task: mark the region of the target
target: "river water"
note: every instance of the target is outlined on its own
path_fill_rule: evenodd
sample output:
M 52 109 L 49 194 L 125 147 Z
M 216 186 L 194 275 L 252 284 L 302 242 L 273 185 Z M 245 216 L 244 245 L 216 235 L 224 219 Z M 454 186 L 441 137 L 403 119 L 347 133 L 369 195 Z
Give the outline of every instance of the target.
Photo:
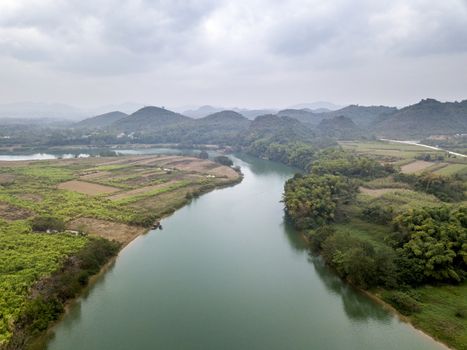
M 120 253 L 115 263 L 76 304 L 57 327 L 47 346 L 47 350 L 128 350 L 132 349 L 191 350 L 245 349 L 250 350 L 353 349 L 357 350 L 374 349 L 423 350 L 442 349 L 439 345 L 387 312 L 382 307 L 350 288 L 325 267 L 318 258 L 310 255 L 299 235 L 284 222 L 281 198 L 284 181 L 293 175 L 293 170 L 272 162 L 244 157 L 235 160 L 245 174 L 244 182 L 234 187 L 217 190 L 202 196 L 163 221 L 164 230 L 153 231 L 136 239 Z

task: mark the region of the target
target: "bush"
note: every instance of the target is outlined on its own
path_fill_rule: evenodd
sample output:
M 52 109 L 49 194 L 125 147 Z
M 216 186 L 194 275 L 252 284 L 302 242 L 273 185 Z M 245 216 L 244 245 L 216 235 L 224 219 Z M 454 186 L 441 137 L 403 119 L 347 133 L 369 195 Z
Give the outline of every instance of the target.
M 209 159 L 209 155 L 206 151 L 202 151 L 198 154 L 198 158 L 203 159 Z
M 228 166 L 232 166 L 233 165 L 233 161 L 228 157 L 226 156 L 218 156 L 214 158 L 214 161 L 222 165 Z
M 421 306 L 416 300 L 406 293 L 399 291 L 387 291 L 382 294 L 382 298 L 387 302 L 396 308 L 401 314 L 408 316 L 421 311 Z
M 39 232 L 54 231 L 60 232 L 65 230 L 65 225 L 64 221 L 58 218 L 53 217 L 49 216 L 40 216 L 32 219 L 31 224 L 32 230 L 35 231 Z

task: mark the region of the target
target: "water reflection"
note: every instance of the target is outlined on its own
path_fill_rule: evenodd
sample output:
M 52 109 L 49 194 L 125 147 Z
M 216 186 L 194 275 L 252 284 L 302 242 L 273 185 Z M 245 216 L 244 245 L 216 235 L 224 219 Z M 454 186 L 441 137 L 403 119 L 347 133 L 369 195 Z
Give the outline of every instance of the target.
M 308 250 L 308 247 L 305 240 L 304 239 L 301 234 L 298 233 L 294 228 L 291 222 L 287 219 L 285 215 L 284 214 L 282 226 L 283 230 L 283 231 L 289 242 L 291 247 L 296 251 L 301 252 Z
M 341 297 L 345 314 L 354 321 L 365 322 L 369 320 L 373 320 L 389 322 L 391 318 L 389 312 L 380 307 L 374 307 L 376 306 L 374 301 L 366 297 L 360 292 L 344 282 L 334 273 L 325 264 L 321 257 L 310 251 L 308 259 L 313 266 L 315 271 L 329 292 L 330 292 Z

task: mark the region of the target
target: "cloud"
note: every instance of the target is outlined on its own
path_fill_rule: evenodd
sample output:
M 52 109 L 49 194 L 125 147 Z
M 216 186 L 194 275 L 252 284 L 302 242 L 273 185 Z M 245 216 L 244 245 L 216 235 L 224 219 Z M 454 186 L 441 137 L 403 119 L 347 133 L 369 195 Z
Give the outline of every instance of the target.
M 432 57 L 442 57 L 439 62 L 462 61 L 458 58 L 467 53 L 467 4 L 466 0 L 329 0 L 98 0 L 1 0 L 0 5 L 0 60 L 15 61 L 15 67 L 23 65 L 25 70 L 52 73 L 57 82 L 68 79 L 70 75 L 76 78 L 106 81 L 113 79 L 129 82 L 133 79 L 155 79 L 161 84 L 203 89 L 236 86 L 238 80 L 256 86 L 281 82 L 285 85 L 301 84 L 302 89 L 317 84 L 323 84 L 324 76 L 350 76 L 363 67 L 386 70 L 392 69 L 394 64 L 405 64 L 416 69 L 415 61 Z M 375 75 L 369 71 L 360 74 Z M 464 68 L 451 66 L 452 70 Z

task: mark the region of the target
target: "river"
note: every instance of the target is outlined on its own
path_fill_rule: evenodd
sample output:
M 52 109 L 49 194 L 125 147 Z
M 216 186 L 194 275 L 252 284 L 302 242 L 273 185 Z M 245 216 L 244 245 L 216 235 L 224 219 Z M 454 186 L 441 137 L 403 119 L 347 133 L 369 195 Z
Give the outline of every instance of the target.
M 121 252 L 113 265 L 73 307 L 56 328 L 46 348 L 50 350 L 127 350 L 131 349 L 192 350 L 246 349 L 251 350 L 351 349 L 360 350 L 370 349 L 427 350 L 444 348 L 345 284 L 324 266 L 319 258 L 311 255 L 299 235 L 284 222 L 281 198 L 284 182 L 294 174 L 292 169 L 272 162 L 246 157 L 234 161 L 242 167 L 245 177 L 242 183 L 233 187 L 217 190 L 202 196 L 163 221 L 164 230 L 153 231 L 136 239 Z

